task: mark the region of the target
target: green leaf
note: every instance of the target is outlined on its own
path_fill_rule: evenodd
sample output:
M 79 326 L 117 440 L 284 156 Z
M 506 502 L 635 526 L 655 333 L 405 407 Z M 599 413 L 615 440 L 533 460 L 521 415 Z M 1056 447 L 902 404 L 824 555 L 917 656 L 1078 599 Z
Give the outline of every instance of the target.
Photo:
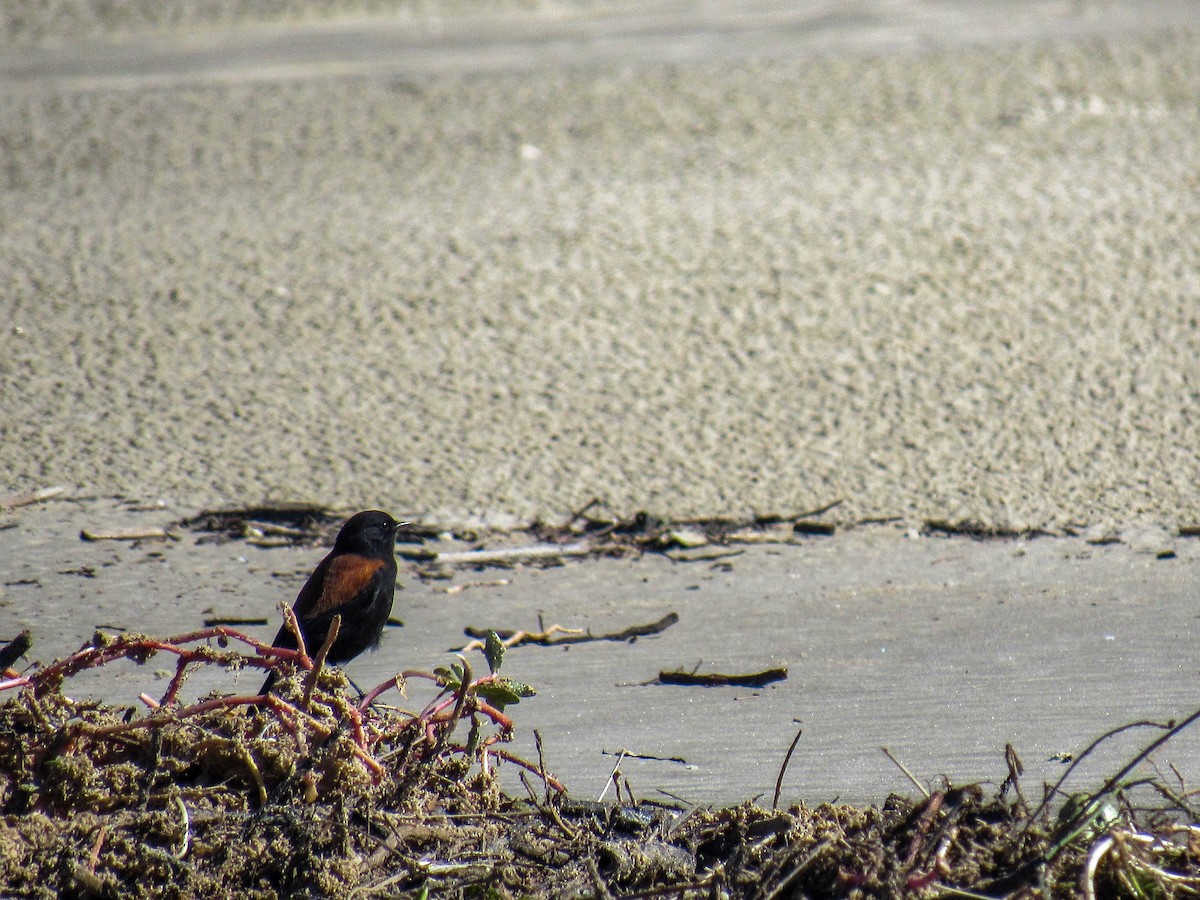
M 496 679 L 498 680 L 477 685 L 475 690 L 477 695 L 488 701 L 502 711 L 508 705 L 515 705 L 523 698 L 535 696 L 535 691 L 528 685 L 506 679 Z
M 489 683 L 476 686 L 476 694 L 502 711 L 508 704 L 516 704 L 520 702 L 520 696 L 498 683 Z
M 480 744 L 481 726 L 478 717 L 473 715 L 471 727 L 465 747 L 465 754 L 469 757 L 474 755 L 478 749 Z
M 536 691 L 528 684 L 505 678 L 499 681 L 508 689 L 522 698 L 530 698 L 536 696 Z
M 483 651 L 491 673 L 494 674 L 498 672 L 502 664 L 505 652 L 505 648 L 497 634 L 494 630 L 489 630 L 486 640 L 485 646 Z

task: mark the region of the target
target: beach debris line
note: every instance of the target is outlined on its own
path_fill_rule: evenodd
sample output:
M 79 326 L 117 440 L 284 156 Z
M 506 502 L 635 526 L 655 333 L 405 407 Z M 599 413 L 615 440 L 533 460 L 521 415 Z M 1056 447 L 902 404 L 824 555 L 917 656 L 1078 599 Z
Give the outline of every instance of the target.
M 205 510 L 180 522 L 179 527 L 210 536 L 204 539 L 221 542 L 235 540 L 266 548 L 289 546 L 313 546 L 331 543 L 346 517 L 342 511 L 333 510 L 322 505 L 302 502 L 277 502 L 248 507 Z M 403 521 L 397 532 L 397 541 L 404 543 L 417 543 L 438 533 L 434 528 L 409 521 Z M 402 516 L 402 521 L 412 517 Z
M 554 523 L 536 522 L 528 529 L 536 536 L 547 542 L 562 542 L 584 537 L 593 542 L 604 541 L 605 550 L 611 545 L 640 552 L 694 551 L 709 544 L 752 543 L 766 539 L 784 542 L 794 535 L 830 535 L 836 532 L 836 524 L 819 521 L 820 516 L 835 509 L 845 501 L 838 499 L 815 508 L 792 514 L 763 514 L 746 517 L 725 516 L 667 519 L 642 510 L 625 517 L 612 512 L 600 498 L 595 498 L 571 513 L 564 522 Z
M 794 541 L 798 537 L 834 535 L 838 526 L 819 517 L 844 503 L 839 499 L 799 513 L 669 519 L 644 511 L 623 515 L 611 512 L 600 498 L 595 498 L 554 523 L 538 520 L 521 527 L 493 529 L 475 524 L 442 525 L 420 522 L 418 516 L 399 531 L 397 540 L 414 546 L 429 541 L 458 541 L 459 545 L 447 550 L 431 546 L 398 547 L 397 555 L 426 567 L 417 573 L 426 578 L 446 577 L 446 569 L 529 565 L 554 566 L 569 560 L 598 556 L 622 556 L 661 552 L 678 561 L 716 559 L 737 552 L 720 549 L 723 545 Z M 280 503 L 233 509 L 208 510 L 179 523 L 180 527 L 213 535 L 216 540 L 240 540 L 263 547 L 329 544 L 341 516 L 318 504 Z M 532 538 L 536 543 L 513 545 L 521 534 Z M 504 546 L 483 546 L 482 541 L 490 537 Z
M 1195 825 L 1197 793 L 1148 757 L 1200 718 L 1200 710 L 1177 722 L 1141 722 L 1108 732 L 1077 756 L 1134 727 L 1156 730 L 1153 738 L 1095 792 L 1073 795 L 1057 814 L 1049 803 L 1066 798 L 1065 780 L 1030 794 L 1048 801 L 1032 809 L 1020 787 L 1021 767 L 1012 746 L 1006 747 L 1007 779 L 997 788 L 938 779 L 914 798 L 894 795 L 877 805 L 780 803 L 788 764 L 804 754 L 799 730 L 782 759 L 770 810 L 749 802 L 725 808 L 673 807 L 639 796 L 621 768 L 634 754 L 620 752 L 605 787 L 620 794 L 617 804 L 572 798 L 548 772 L 540 734 L 537 763 L 519 760 L 492 740 L 498 718 L 466 713 L 490 702 L 472 686 L 496 685 L 505 654 L 498 635 L 483 642 L 488 674 L 479 678 L 465 655 L 432 676 L 437 695 L 418 714 L 347 697 L 345 679 L 298 648 L 287 660 L 227 629 L 200 640 L 100 636 L 76 655 L 0 684 L 0 893 L 36 897 L 93 895 L 149 898 L 169 883 L 183 896 L 244 896 L 268 900 L 290 896 L 616 896 L 689 900 L 722 895 L 758 900 L 796 896 L 1163 897 L 1192 896 L 1200 886 L 1200 829 Z M 234 655 L 290 670 L 280 682 L 282 697 L 210 697 L 195 704 L 144 698 L 150 713 L 69 699 L 58 687 L 83 667 L 182 651 L 194 652 L 194 664 L 236 668 Z M 494 773 L 497 759 L 517 766 L 528 797 L 510 796 Z M 381 687 L 383 693 L 419 682 L 418 673 L 402 673 Z M 455 723 L 472 726 L 465 742 L 450 734 Z M 358 754 L 363 741 L 377 771 Z

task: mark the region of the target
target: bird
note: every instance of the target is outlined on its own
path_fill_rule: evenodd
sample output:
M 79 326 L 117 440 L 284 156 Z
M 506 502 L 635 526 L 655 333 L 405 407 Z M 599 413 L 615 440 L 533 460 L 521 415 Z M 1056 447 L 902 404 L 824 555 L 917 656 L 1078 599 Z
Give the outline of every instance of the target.
M 315 567 L 292 606 L 309 655 L 316 654 L 325 642 L 334 616 L 341 616 L 340 628 L 326 658 L 333 665 L 348 662 L 366 650 L 378 647 L 393 604 L 397 572 L 394 547 L 396 534 L 401 524 L 385 511 L 367 510 L 353 515 L 340 529 L 332 551 Z M 297 649 L 296 637 L 284 622 L 271 645 L 277 648 Z M 267 694 L 275 684 L 279 673 L 271 671 L 259 693 Z

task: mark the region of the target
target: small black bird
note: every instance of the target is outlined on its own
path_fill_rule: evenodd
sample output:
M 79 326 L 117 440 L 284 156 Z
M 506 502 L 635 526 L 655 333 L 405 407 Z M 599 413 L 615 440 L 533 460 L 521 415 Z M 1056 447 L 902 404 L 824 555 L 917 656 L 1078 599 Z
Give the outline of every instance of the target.
M 339 664 L 349 661 L 364 651 L 378 646 L 393 603 L 397 572 L 394 550 L 398 522 L 385 512 L 370 510 L 355 514 L 341 528 L 332 551 L 320 562 L 299 593 L 293 606 L 309 655 L 315 655 L 324 643 L 334 616 L 341 615 L 340 629 L 326 658 L 330 663 Z M 285 622 L 274 639 L 273 647 L 298 649 L 295 638 Z M 274 686 L 278 674 L 271 672 L 260 691 L 265 694 Z

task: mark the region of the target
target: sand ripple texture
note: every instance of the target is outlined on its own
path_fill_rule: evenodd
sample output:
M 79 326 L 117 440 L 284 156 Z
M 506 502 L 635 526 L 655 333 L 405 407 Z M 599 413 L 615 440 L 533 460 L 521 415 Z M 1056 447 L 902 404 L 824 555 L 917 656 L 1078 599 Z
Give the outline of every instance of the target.
M 0 465 L 6 490 L 65 483 L 92 491 L 206 504 L 279 497 L 497 518 L 560 514 L 598 494 L 617 508 L 680 516 L 798 511 L 843 497 L 835 518 L 969 519 L 1013 529 L 1200 521 L 1200 56 L 1194 31 L 1052 43 L 875 55 L 620 64 L 486 73 L 386 74 L 87 88 L 53 83 L 0 93 L 0 305 Z

